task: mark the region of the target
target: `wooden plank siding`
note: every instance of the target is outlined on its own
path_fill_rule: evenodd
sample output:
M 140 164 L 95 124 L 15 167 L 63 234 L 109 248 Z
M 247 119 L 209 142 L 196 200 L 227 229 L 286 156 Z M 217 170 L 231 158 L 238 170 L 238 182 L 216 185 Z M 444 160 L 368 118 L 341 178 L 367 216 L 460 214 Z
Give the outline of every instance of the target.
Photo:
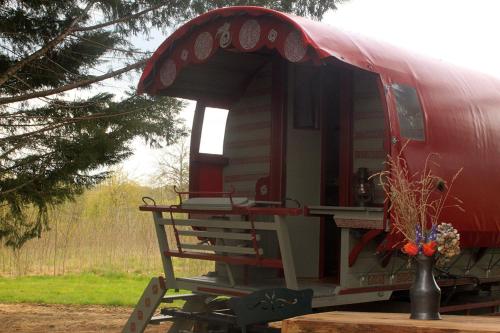
M 356 71 L 354 77 L 353 100 L 353 131 L 352 135 L 353 161 L 353 175 L 357 172 L 358 168 L 363 167 L 368 168 L 369 173 L 373 174 L 382 170 L 386 154 L 384 150 L 384 141 L 385 121 L 383 108 L 377 84 L 377 77 L 371 73 Z M 373 202 L 377 204 L 383 204 L 384 198 L 384 194 L 380 186 L 376 186 L 374 190 L 374 198 Z
M 228 115 L 224 144 L 224 156 L 228 158 L 229 163 L 223 171 L 224 190 L 229 191 L 234 188 L 236 196 L 243 196 L 255 199 L 255 186 L 258 179 L 269 175 L 270 162 L 271 122 L 271 65 L 269 64 L 261 69 L 256 75 L 238 102 L 232 106 Z

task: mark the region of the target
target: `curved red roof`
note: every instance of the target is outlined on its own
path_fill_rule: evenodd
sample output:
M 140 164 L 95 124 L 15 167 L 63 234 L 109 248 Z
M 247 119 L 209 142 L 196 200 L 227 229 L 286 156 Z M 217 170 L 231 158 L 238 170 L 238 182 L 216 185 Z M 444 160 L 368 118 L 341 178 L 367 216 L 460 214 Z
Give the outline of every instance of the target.
M 494 79 L 485 75 L 451 65 L 447 63 L 418 55 L 388 44 L 355 34 L 345 32 L 335 27 L 305 18 L 261 7 L 243 6 L 237 6 L 213 10 L 197 17 L 182 26 L 166 39 L 155 52 L 146 65 L 138 85 L 138 92 L 155 94 L 158 89 L 145 83 L 159 66 L 159 62 L 177 47 L 176 43 L 183 39 L 198 27 L 208 24 L 215 19 L 232 17 L 236 18 L 243 15 L 265 18 L 270 17 L 294 28 L 299 32 L 305 45 L 312 53 L 315 59 L 321 60 L 332 57 L 360 68 L 381 74 L 387 74 L 397 77 L 405 77 L 407 81 L 417 82 L 423 79 L 436 78 L 440 76 L 447 82 L 455 77 L 461 84 L 468 79 L 488 81 L 500 87 L 500 80 Z
M 159 94 L 175 80 L 177 74 L 189 63 L 198 63 L 208 59 L 215 49 L 225 45 L 221 23 L 224 19 L 232 23 L 230 36 L 238 36 L 242 26 L 251 16 L 260 22 L 259 33 L 263 30 L 262 39 L 254 40 L 251 33 L 232 43 L 237 50 L 251 52 L 261 47 L 274 48 L 290 61 L 328 62 L 334 58 L 351 65 L 379 74 L 383 85 L 395 82 L 408 84 L 416 88 L 423 109 L 426 135 L 424 142 L 412 141 L 405 150 L 409 165 L 419 169 L 428 154 L 439 153 L 443 159 L 439 174 L 449 180 L 459 168 L 463 168 L 463 173 L 454 185 L 454 194 L 465 202 L 466 213 L 451 210 L 442 213 L 444 220 L 454 223 L 463 235 L 463 243 L 468 246 L 489 246 L 500 247 L 500 205 L 496 199 L 500 188 L 500 80 L 486 75 L 418 55 L 381 42 L 342 31 L 334 27 L 304 18 L 258 7 L 231 7 L 211 11 L 186 23 L 165 40 L 147 63 L 138 86 L 139 93 Z M 388 90 L 387 105 L 389 116 L 396 120 L 395 104 Z M 284 38 L 298 33 L 300 40 L 290 46 Z M 390 129 L 392 136 L 399 136 L 398 122 L 393 120 Z M 211 34 L 205 39 L 199 37 L 208 30 Z M 275 42 L 272 30 L 279 36 Z

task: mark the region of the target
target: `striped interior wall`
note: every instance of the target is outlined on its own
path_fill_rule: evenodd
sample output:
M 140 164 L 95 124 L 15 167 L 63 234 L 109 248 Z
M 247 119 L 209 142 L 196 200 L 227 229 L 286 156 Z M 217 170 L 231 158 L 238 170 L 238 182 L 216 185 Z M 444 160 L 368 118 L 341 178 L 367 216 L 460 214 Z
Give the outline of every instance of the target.
M 271 92 L 271 64 L 268 64 L 257 73 L 240 100 L 230 109 L 227 120 L 224 142 L 224 155 L 230 161 L 223 171 L 225 191 L 230 191 L 233 186 L 236 191 L 236 195 L 255 199 L 255 186 L 258 179 L 269 175 L 270 161 Z
M 385 123 L 384 114 L 377 83 L 377 77 L 373 74 L 365 72 L 356 71 L 354 76 L 353 107 L 353 173 L 355 174 L 359 168 L 364 167 L 368 169 L 370 175 L 382 170 L 386 154 L 384 150 L 384 137 Z M 384 195 L 381 186 L 375 186 L 374 191 L 374 203 L 382 204 L 384 200 Z

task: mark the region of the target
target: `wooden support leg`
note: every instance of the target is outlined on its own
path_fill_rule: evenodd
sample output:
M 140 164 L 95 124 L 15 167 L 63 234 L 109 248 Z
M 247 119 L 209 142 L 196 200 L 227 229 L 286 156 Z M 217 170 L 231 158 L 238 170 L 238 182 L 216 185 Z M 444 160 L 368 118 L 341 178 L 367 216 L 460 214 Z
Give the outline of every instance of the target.
M 295 266 L 292 253 L 292 249 L 290 241 L 290 237 L 287 223 L 286 218 L 282 216 L 275 215 L 275 221 L 277 228 L 277 233 L 283 266 L 284 273 L 286 285 L 287 288 L 291 289 L 298 290 L 298 285 L 296 273 Z
M 177 284 L 173 268 L 172 259 L 171 257 L 168 257 L 164 254 L 169 251 L 169 247 L 168 242 L 166 231 L 164 225 L 159 223 L 162 219 L 162 212 L 153 212 L 156 233 L 157 235 L 159 247 L 161 255 L 164 272 L 165 273 L 166 283 L 169 289 L 173 289 L 178 290 Z

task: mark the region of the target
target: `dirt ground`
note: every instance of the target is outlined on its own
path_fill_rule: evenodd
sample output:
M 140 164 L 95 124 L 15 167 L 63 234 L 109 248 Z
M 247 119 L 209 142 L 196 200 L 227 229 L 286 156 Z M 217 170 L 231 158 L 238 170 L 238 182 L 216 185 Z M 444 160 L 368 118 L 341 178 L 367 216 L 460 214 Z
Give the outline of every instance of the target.
M 132 309 L 123 307 L 83 306 L 54 305 L 19 304 L 0 304 L 0 332 L 19 332 L 23 333 L 46 332 L 60 333 L 65 332 L 77 333 L 84 332 L 103 332 L 108 333 L 121 331 Z M 145 332 L 152 333 L 166 332 L 168 325 L 167 323 L 158 326 L 152 325 Z

